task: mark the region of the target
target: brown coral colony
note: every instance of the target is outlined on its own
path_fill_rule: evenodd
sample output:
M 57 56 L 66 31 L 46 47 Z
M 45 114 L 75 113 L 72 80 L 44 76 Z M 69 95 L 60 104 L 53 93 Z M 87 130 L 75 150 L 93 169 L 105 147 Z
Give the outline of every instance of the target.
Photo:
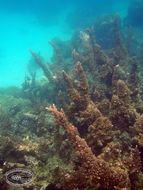
M 35 190 L 33 189 L 47 190 L 49 186 L 61 190 L 143 190 L 143 84 L 143 69 L 142 65 L 143 61 L 142 56 L 136 53 L 136 48 L 129 50 L 129 39 L 127 39 L 126 28 L 121 29 L 120 24 L 121 21 L 119 15 L 112 15 L 103 18 L 92 27 L 78 32 L 71 40 L 67 42 L 52 40 L 50 44 L 54 50 L 52 62 L 47 64 L 41 56 L 34 52 L 30 51 L 33 61 L 42 69 L 45 76 L 41 80 L 36 78 L 35 73 L 30 72 L 30 77 L 25 80 L 22 89 L 22 98 L 26 101 L 20 106 L 13 106 L 9 109 L 7 115 L 4 110 L 0 109 L 1 113 L 0 118 L 3 140 L 1 139 L 0 154 L 6 154 L 5 162 L 0 165 L 3 173 L 17 165 L 17 162 L 27 167 L 34 169 L 36 173 L 33 184 L 29 187 L 23 187 L 24 190 L 28 189 Z M 8 190 L 7 185 L 2 178 L 1 184 Z M 104 46 L 100 33 L 105 41 Z M 11 162 L 14 162 L 14 166 L 11 166 Z M 110 30 L 106 33 L 107 27 Z M 111 36 L 106 35 L 110 32 Z

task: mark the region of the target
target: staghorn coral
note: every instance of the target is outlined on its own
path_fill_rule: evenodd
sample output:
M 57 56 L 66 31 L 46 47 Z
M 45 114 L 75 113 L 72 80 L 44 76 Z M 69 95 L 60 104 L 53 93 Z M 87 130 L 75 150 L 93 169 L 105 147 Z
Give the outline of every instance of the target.
M 50 68 L 54 68 L 56 79 L 54 82 L 58 87 L 54 89 L 55 99 L 60 92 L 61 95 L 62 103 L 59 107 L 63 107 L 67 116 L 68 120 L 65 117 L 64 113 L 58 112 L 55 107 L 50 110 L 57 114 L 58 120 L 58 125 L 64 126 L 67 135 L 59 130 L 57 125 L 54 132 L 54 145 L 53 149 L 57 152 L 64 161 L 68 162 L 72 161 L 73 168 L 67 171 L 62 170 L 58 175 L 59 179 L 55 180 L 55 184 L 61 184 L 63 188 L 68 189 L 121 189 L 121 187 L 128 189 L 140 189 L 142 182 L 142 161 L 141 156 L 143 151 L 142 140 L 142 130 L 140 118 L 142 110 L 138 105 L 141 103 L 141 95 L 139 79 L 137 65 L 137 58 L 129 57 L 124 46 L 125 45 L 122 39 L 118 17 L 113 21 L 114 35 L 115 40 L 114 48 L 108 52 L 103 51 L 101 47 L 96 42 L 94 29 L 89 29 L 80 32 L 80 43 L 75 45 L 72 54 L 76 64 L 74 72 L 69 69 L 65 65 L 66 71 L 62 71 L 64 83 L 63 82 L 60 74 L 60 83 L 56 83 L 59 76 L 56 70 L 59 59 L 60 49 L 54 54 L 55 62 Z M 122 183 L 118 178 L 123 179 L 121 178 L 125 175 L 126 180 Z M 60 69 L 64 68 L 64 63 L 60 65 Z M 69 67 L 70 69 L 74 62 L 70 62 Z M 69 120 L 76 127 L 74 127 L 67 121 Z M 52 178 L 57 178 L 54 173 Z M 115 184 L 111 182 L 115 178 Z M 95 174 L 99 172 L 100 177 Z M 138 161 L 138 165 L 133 164 Z M 73 148 L 69 147 L 72 143 Z M 65 62 L 70 60 L 68 58 Z
M 88 169 L 89 165 L 81 162 L 80 159 L 76 153 L 79 152 L 78 147 L 78 143 L 75 144 L 76 138 L 77 136 L 81 143 L 80 146 L 84 149 L 81 144 L 84 142 L 84 146 L 91 147 L 90 151 L 97 160 L 101 160 L 111 167 L 111 168 L 118 169 L 126 173 L 128 181 L 126 188 L 140 188 L 142 181 L 142 175 L 141 171 L 142 165 L 139 149 L 142 151 L 142 132 L 141 125 L 140 115 L 134 107 L 135 105 L 133 99 L 131 95 L 132 93 L 125 83 L 125 82 L 121 80 L 117 80 L 114 87 L 113 92 L 112 99 L 109 101 L 108 99 L 108 110 L 109 112 L 105 117 L 99 109 L 100 107 L 104 114 L 105 114 L 102 107 L 107 101 L 105 98 L 103 102 L 97 102 L 92 101 L 87 86 L 87 82 L 85 72 L 82 78 L 79 74 L 79 84 L 85 85 L 84 91 L 78 84 L 78 80 L 74 86 L 74 84 L 66 73 L 64 73 L 64 79 L 66 83 L 67 91 L 71 103 L 70 106 L 66 107 L 66 111 L 67 115 L 71 122 L 73 122 L 76 128 L 69 123 L 65 116 L 63 111 L 59 112 L 54 106 L 49 109 L 54 113 L 59 125 L 64 127 L 67 132 L 68 136 L 74 147 L 73 150 L 75 152 L 76 158 L 74 164 L 73 173 L 68 173 L 65 175 L 64 182 L 67 188 L 71 189 L 75 189 L 77 188 L 81 189 L 92 188 L 98 189 L 103 188 L 116 189 L 115 187 L 106 187 L 105 183 L 102 187 L 101 182 L 97 182 L 95 177 L 91 177 L 91 173 L 93 172 L 92 168 Z M 85 158 L 83 159 L 93 164 L 93 160 L 88 160 L 88 155 L 84 155 L 87 159 Z M 86 100 L 83 108 L 80 103 L 84 99 Z M 82 96 L 86 98 L 81 99 L 83 98 L 79 94 L 84 92 Z M 138 165 L 133 164 L 137 161 Z M 106 177 L 106 182 L 109 183 L 108 180 Z M 73 137 L 72 132 L 76 137 Z M 81 138 L 77 133 L 79 132 Z M 91 181 L 94 179 L 95 183 Z M 81 139 L 82 136 L 85 139 Z M 82 167 L 86 166 L 86 169 Z M 74 107 L 76 109 L 71 109 Z M 109 173 L 111 172 L 107 169 Z M 140 179 L 140 182 L 137 181 Z M 94 164 L 98 168 L 94 162 Z
M 108 101 L 108 112 L 107 117 L 104 116 L 99 109 L 100 109 L 104 112 L 105 107 L 102 108 L 102 102 L 100 103 L 93 102 L 90 98 L 87 81 L 86 79 L 85 73 L 81 74 L 85 77 L 83 79 L 79 74 L 79 79 L 80 85 L 77 86 L 77 88 L 74 87 L 68 75 L 64 72 L 64 79 L 66 83 L 67 91 L 70 101 L 70 106 L 66 107 L 66 112 L 69 118 L 74 124 L 78 129 L 80 135 L 85 137 L 93 152 L 98 155 L 106 145 L 111 142 L 116 138 L 116 136 L 120 134 L 125 131 L 129 131 L 130 126 L 133 126 L 138 116 L 138 114 L 131 103 L 131 92 L 125 83 L 121 80 L 117 80 L 114 91 L 117 95 L 113 94 L 111 102 Z M 81 83 L 82 85 L 84 88 L 81 88 Z M 81 63 L 80 66 L 81 68 Z M 82 71 L 83 73 L 83 68 Z M 81 95 L 82 92 L 82 97 Z
M 116 133 L 114 132 L 113 131 L 113 126 L 110 120 L 106 117 L 101 116 L 99 117 L 89 126 L 88 131 L 87 137 L 87 141 L 90 147 L 92 147 L 92 151 L 97 155 L 99 154 L 103 147 L 105 147 L 109 142 L 113 141 L 113 139 Z
M 58 111 L 56 107 L 54 106 L 53 106 L 48 108 L 49 111 L 53 113 L 55 117 L 58 124 L 64 127 L 72 144 L 74 148 L 78 165 L 76 167 L 73 172 L 74 173 L 66 173 L 65 176 L 64 189 L 84 189 L 87 187 L 94 187 L 94 188 L 99 185 L 101 188 L 106 189 L 116 189 L 123 188 L 127 187 L 127 185 L 129 181 L 126 171 L 122 170 L 119 168 L 114 168 L 110 167 L 110 165 L 101 159 L 99 159 L 94 155 L 84 139 L 83 139 L 78 135 L 77 130 L 71 123 L 69 123 L 63 111 Z
M 24 85 L 22 95 L 16 95 L 22 97 L 20 101 L 30 99 L 32 104 L 28 102 L 29 108 L 25 110 L 27 104 L 21 105 L 13 103 L 6 112 L 1 111 L 1 115 L 0 128 L 5 128 L 6 136 L 10 133 L 14 136 L 7 141 L 2 139 L 0 149 L 0 153 L 6 155 L 6 166 L 3 166 L 3 157 L 1 164 L 1 169 L 4 174 L 6 169 L 17 166 L 30 167 L 36 174 L 34 184 L 32 189 L 47 189 L 51 187 L 56 187 L 73 190 L 77 189 L 81 190 L 102 189 L 142 189 L 143 185 L 143 177 L 142 173 L 143 159 L 143 116 L 142 101 L 143 97 L 142 76 L 142 57 L 138 57 L 138 53 L 134 47 L 134 52 L 127 51 L 125 46 L 126 44 L 123 34 L 123 29 L 119 18 L 110 16 L 109 19 L 103 19 L 100 26 L 105 33 L 108 27 L 111 33 L 112 39 L 107 39 L 104 49 L 97 42 L 101 41 L 96 35 L 97 27 L 83 30 L 69 42 L 64 42 L 56 40 L 51 42 L 55 52 L 51 63 L 47 68 L 46 64 L 41 66 L 43 70 L 48 68 L 48 71 L 44 73 L 46 77 L 37 80 L 35 73 L 31 71 L 31 78 L 27 78 Z M 55 103 L 59 108 L 63 108 L 67 116 L 66 120 L 64 113 L 57 111 L 55 107 L 50 110 L 55 113 L 58 121 L 58 126 L 54 122 L 50 124 L 51 116 L 45 111 L 45 105 Z M 39 65 L 44 63 L 42 59 L 34 53 L 35 61 L 39 61 Z M 108 37 L 101 32 L 102 40 Z M 50 75 L 51 74 L 52 80 L 47 80 Z M 6 97 L 6 103 L 11 99 Z M 76 62 L 74 71 L 71 70 Z M 11 130 L 7 131 L 7 125 Z M 131 56 L 136 54 L 136 58 Z M 0 184 L 4 184 L 3 180 Z M 18 136 L 19 140 L 15 137 Z
M 143 146 L 143 115 L 138 115 L 137 119 L 136 120 L 136 121 L 133 126 L 130 126 L 130 132 L 132 136 L 132 140 L 133 144 L 137 144 L 139 145 L 139 149 L 140 149 L 142 153 L 143 148 L 142 150 Z
M 121 37 L 122 33 L 120 27 L 121 29 L 121 20 L 119 15 L 116 15 L 113 22 L 113 27 L 114 43 L 114 50 L 115 48 L 114 53 L 115 59 L 118 64 L 120 60 L 125 58 L 127 53 L 126 47 L 125 47 L 123 42 L 122 41 L 123 38 Z
M 31 50 L 30 52 L 32 56 L 37 64 L 38 66 L 39 64 L 40 69 L 41 67 L 46 77 L 48 78 L 49 82 L 52 82 L 53 80 L 52 74 L 48 67 L 48 63 L 47 65 L 45 64 L 40 56 Z
M 53 94 L 52 92 L 56 93 L 59 96 L 56 98 L 56 101 L 52 99 L 52 101 L 61 107 L 64 107 L 64 99 L 66 100 L 65 88 L 62 82 L 61 72 L 63 69 L 71 74 L 71 68 L 73 67 L 74 63 L 80 61 L 86 73 L 89 85 L 89 91 L 91 95 L 92 100 L 94 99 L 98 99 L 98 101 L 102 101 L 103 98 L 111 98 L 112 94 L 111 92 L 113 87 L 113 83 L 116 84 L 117 80 L 121 79 L 124 80 L 128 80 L 127 74 L 133 69 L 129 65 L 132 60 L 129 56 L 126 51 L 126 44 L 124 41 L 124 33 L 122 26 L 120 17 L 117 15 L 107 15 L 101 19 L 103 22 L 97 24 L 98 28 L 96 27 L 88 28 L 84 30 L 79 32 L 78 37 L 77 34 L 69 41 L 64 42 L 57 39 L 53 39 L 50 43 L 54 50 L 54 55 L 52 60 L 52 64 L 46 65 L 45 63 L 43 68 L 47 67 L 51 74 L 52 79 L 51 88 L 46 88 L 49 94 L 46 98 L 48 101 Z M 112 48 L 107 52 L 105 47 L 104 52 L 100 45 L 99 36 L 95 37 L 97 29 L 103 28 L 104 33 L 105 35 L 106 29 L 104 32 L 104 27 L 108 24 L 112 26 L 109 32 L 112 37 Z M 43 65 L 43 60 L 41 59 L 40 63 Z M 131 86 L 131 81 L 129 81 L 129 86 Z M 71 52 L 72 52 L 73 58 L 72 60 Z M 46 73 L 44 74 L 48 77 Z M 47 87 L 49 84 L 47 82 Z M 46 90 L 43 93 L 45 94 Z
M 64 72 L 63 73 L 64 80 L 66 84 L 69 97 L 72 105 L 76 106 L 77 104 L 77 108 L 81 103 L 81 107 L 82 105 L 81 109 L 85 109 L 87 105 L 89 96 L 88 91 L 88 85 L 86 77 L 81 64 L 80 62 L 77 62 L 76 67 L 76 71 L 77 75 L 79 78 L 79 83 L 77 85 L 77 91 L 72 84 L 72 83 L 68 75 Z
M 76 66 L 76 72 L 78 75 L 79 80 L 76 85 L 76 89 L 73 85 L 70 78 L 69 77 L 65 72 L 63 73 L 65 84 L 66 82 L 67 91 L 69 98 L 70 104 L 67 108 L 67 113 L 70 119 L 75 123 L 78 128 L 81 135 L 82 135 L 86 134 L 88 126 L 94 122 L 96 118 L 97 118 L 102 115 L 101 114 L 97 107 L 94 103 L 90 98 L 88 87 L 88 84 L 85 73 L 84 72 L 82 66 L 80 62 L 78 62 Z
M 53 47 L 56 59 L 55 62 L 56 65 L 59 65 L 59 70 L 61 68 L 61 64 L 65 61 L 64 60 L 62 56 L 60 47 L 56 44 L 55 40 L 51 40 L 50 42 L 49 40 L 49 44 Z
M 114 126 L 121 130 L 128 130 L 130 125 L 131 126 L 135 124 L 134 123 L 137 117 L 137 113 L 135 109 L 134 108 L 131 103 L 131 99 L 130 95 L 131 93 L 130 91 L 124 82 L 120 80 L 118 80 L 117 83 L 117 95 L 113 95 L 112 97 L 111 104 L 111 115 L 110 117 Z

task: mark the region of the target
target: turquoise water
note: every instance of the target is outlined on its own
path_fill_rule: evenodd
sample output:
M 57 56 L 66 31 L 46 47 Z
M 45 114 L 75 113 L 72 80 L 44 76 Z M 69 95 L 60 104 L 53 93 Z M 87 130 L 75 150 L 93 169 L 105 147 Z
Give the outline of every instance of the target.
M 123 19 L 127 15 L 128 1 L 121 1 L 119 2 L 111 0 L 107 0 L 83 1 L 52 1 L 46 0 L 40 1 L 36 0 L 18 1 L 14 0 L 14 1 L 7 0 L 5 1 L 0 1 L 0 24 L 1 28 L 0 33 L 0 86 L 3 87 L 14 85 L 21 86 L 27 72 L 27 67 L 30 57 L 29 48 L 37 52 L 40 52 L 45 59 L 50 62 L 53 52 L 51 47 L 47 42 L 56 37 L 57 37 L 63 40 L 67 40 L 71 38 L 72 33 L 78 29 L 82 28 L 82 25 L 87 25 L 92 21 L 96 20 L 97 16 L 108 13 L 119 13 Z
M 0 0 L 0 190 L 92 190 L 143 190 L 143 185 L 143 0 L 46 0 Z

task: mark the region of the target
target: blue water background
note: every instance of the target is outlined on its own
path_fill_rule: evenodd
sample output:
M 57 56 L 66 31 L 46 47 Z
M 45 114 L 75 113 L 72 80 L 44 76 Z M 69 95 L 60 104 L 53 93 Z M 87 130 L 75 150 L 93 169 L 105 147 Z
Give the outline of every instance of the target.
M 57 37 L 63 40 L 67 40 L 70 39 L 73 32 L 78 29 L 81 30 L 87 25 L 91 24 L 95 21 L 97 17 L 109 13 L 119 13 L 123 19 L 127 15 L 128 3 L 130 3 L 126 0 L 119 0 L 121 1 L 113 0 L 70 0 L 72 1 L 64 0 L 1 0 L 0 3 L 0 87 L 5 87 L 13 85 L 20 86 L 24 80 L 25 76 L 27 73 L 27 67 L 30 57 L 29 49 L 33 50 L 40 53 L 46 61 L 50 62 L 53 51 L 48 42 L 50 40 L 55 37 Z

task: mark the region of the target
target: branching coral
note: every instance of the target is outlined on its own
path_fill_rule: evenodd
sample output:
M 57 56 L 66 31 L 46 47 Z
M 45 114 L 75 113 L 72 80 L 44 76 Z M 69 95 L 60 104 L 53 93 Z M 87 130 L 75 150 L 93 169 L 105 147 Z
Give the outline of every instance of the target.
M 108 143 L 112 141 L 115 136 L 116 133 L 113 130 L 113 126 L 110 120 L 106 117 L 101 116 L 99 117 L 89 126 L 88 130 L 87 141 L 90 146 L 90 148 L 91 146 L 93 151 L 96 155 L 99 154 L 103 147 L 105 147 Z
M 63 111 L 58 111 L 56 107 L 54 106 L 48 108 L 48 110 L 53 113 L 55 117 L 58 124 L 64 127 L 68 135 L 68 137 L 72 144 L 74 148 L 77 159 L 77 164 L 73 172 L 74 173 L 69 173 L 65 174 L 65 178 L 64 189 L 67 190 L 72 189 L 70 190 L 78 189 L 83 190 L 87 187 L 94 187 L 94 188 L 99 185 L 102 189 L 108 189 L 106 190 L 123 188 L 127 187 L 127 185 L 129 181 L 126 171 L 123 170 L 119 168 L 116 168 L 112 167 L 107 163 L 101 159 L 99 159 L 94 155 L 84 139 L 83 139 L 78 135 L 77 130 L 71 123 L 69 123 Z
M 43 71 L 46 77 L 48 78 L 49 82 L 52 82 L 53 80 L 52 74 L 48 67 L 48 63 L 47 66 L 43 61 L 41 57 L 31 50 L 32 51 L 30 51 L 32 56 L 37 64 L 38 64 L 40 68 L 42 68 Z
M 60 183 L 65 190 L 68 189 L 72 190 L 77 189 L 81 190 L 92 189 L 139 189 L 142 183 L 142 161 L 141 157 L 143 150 L 143 143 L 142 139 L 143 135 L 142 128 L 142 108 L 141 110 L 142 101 L 139 78 L 138 71 L 138 63 L 137 58 L 129 56 L 125 43 L 122 37 L 122 32 L 120 26 L 120 20 L 117 15 L 110 24 L 112 25 L 114 39 L 113 49 L 108 52 L 103 51 L 95 38 L 95 32 L 93 28 L 87 29 L 84 31 L 80 31 L 78 43 L 72 42 L 75 46 L 72 52 L 74 61 L 76 62 L 74 71 L 68 70 L 68 66 L 64 66 L 65 62 L 69 61 L 69 57 L 64 63 L 58 63 L 63 59 L 60 47 L 53 43 L 51 44 L 55 50 L 54 63 L 51 67 L 55 73 L 56 81 L 58 81 L 59 72 L 57 64 L 66 71 L 62 71 L 63 80 L 60 73 L 60 83 L 54 83 L 59 85 L 54 92 L 59 95 L 59 88 L 63 99 L 61 107 L 65 109 L 66 117 L 62 110 L 59 112 L 55 106 L 48 108 L 55 116 L 58 126 L 62 126 L 66 132 L 60 139 L 57 144 L 61 144 L 58 152 L 61 156 L 61 150 L 63 151 L 62 158 L 68 151 L 68 159 L 71 152 L 71 157 L 70 161 L 73 161 L 73 170 L 62 172 L 63 178 L 60 174 L 60 180 L 56 183 Z M 55 137 L 59 137 L 60 130 L 56 130 Z M 69 62 L 70 68 L 73 62 Z M 74 147 L 70 150 L 70 144 Z M 75 157 L 73 160 L 73 154 Z
M 88 188 L 105 189 L 121 189 L 122 185 L 127 188 L 137 188 L 141 186 L 138 183 L 138 177 L 141 176 L 141 165 L 140 152 L 137 150 L 142 143 L 141 139 L 142 133 L 140 132 L 142 124 L 139 113 L 134 109 L 134 105 L 132 102 L 131 92 L 123 80 L 118 80 L 116 82 L 111 101 L 108 102 L 108 108 L 109 114 L 105 117 L 98 108 L 100 108 L 100 103 L 96 104 L 96 102 L 92 101 L 89 93 L 86 76 L 80 63 L 80 71 L 83 75 L 79 74 L 79 86 L 77 81 L 75 86 L 68 75 L 64 72 L 64 79 L 66 83 L 67 90 L 71 104 L 66 111 L 68 118 L 74 123 L 75 127 L 68 121 L 63 111 L 59 112 L 55 106 L 48 108 L 54 115 L 59 125 L 64 127 L 73 146 L 76 157 L 76 162 L 74 162 L 74 168 L 72 173 L 66 173 L 63 186 L 68 189 L 84 189 Z M 80 103 L 84 100 L 85 103 L 83 108 Z M 139 165 L 133 165 L 137 161 Z M 125 180 L 123 183 L 122 179 L 123 175 Z M 115 184 L 110 182 L 115 180 Z M 98 177 L 95 171 L 96 170 L 99 176 Z M 85 137 L 83 139 L 79 136 Z M 136 146 L 133 149 L 132 146 Z M 102 167 L 102 166 L 104 167 L 104 172 Z M 111 170 L 115 170 L 115 173 Z M 116 173 L 117 170 L 118 176 Z
M 137 113 L 135 109 L 134 108 L 131 103 L 131 99 L 130 95 L 131 93 L 130 91 L 124 82 L 120 80 L 118 80 L 117 83 L 117 95 L 113 95 L 112 97 L 111 104 L 111 119 L 114 125 L 121 130 L 121 129 L 126 130 L 128 130 L 129 126 L 134 125 L 134 123 L 137 117 Z
M 90 98 L 88 87 L 88 84 L 85 73 L 84 72 L 82 66 L 80 62 L 78 62 L 76 66 L 76 72 L 79 79 L 79 80 L 76 85 L 76 89 L 73 85 L 70 78 L 69 77 L 65 72 L 63 74 L 65 83 L 66 83 L 67 92 L 69 97 L 70 102 L 70 106 L 68 106 L 67 113 L 70 119 L 74 121 L 78 128 L 80 133 L 83 135 L 87 132 L 87 130 L 88 126 L 94 122 L 96 118 L 97 118 L 102 115 L 96 106 Z
M 86 77 L 81 64 L 80 62 L 77 62 L 76 67 L 76 71 L 77 75 L 79 78 L 78 89 L 76 90 L 72 84 L 72 83 L 68 75 L 64 72 L 63 73 L 64 80 L 66 84 L 68 92 L 69 97 L 72 105 L 74 104 L 74 106 L 79 107 L 81 106 L 81 109 L 85 109 L 87 105 L 89 96 L 88 91 L 88 85 Z
M 17 120 L 11 123 L 15 135 L 20 134 L 25 137 L 18 145 L 10 146 L 11 140 L 9 141 L 8 146 L 1 146 L 1 153 L 7 151 L 6 156 L 11 160 L 9 150 L 12 148 L 14 155 L 18 156 L 16 161 L 20 161 L 24 164 L 31 164 L 36 167 L 37 174 L 35 178 L 35 188 L 46 188 L 49 181 L 66 190 L 81 190 L 102 189 L 110 190 L 114 189 L 119 190 L 124 189 L 142 189 L 143 185 L 143 177 L 142 173 L 143 159 L 143 105 L 142 101 L 143 97 L 142 76 L 142 58 L 132 57 L 130 51 L 126 49 L 127 43 L 122 36 L 123 32 L 119 17 L 110 16 L 100 22 L 101 31 L 104 32 L 109 28 L 110 35 L 101 33 L 102 40 L 100 41 L 99 37 L 95 37 L 97 26 L 80 31 L 78 36 L 74 36 L 70 42 L 63 42 L 56 39 L 50 42 L 54 50 L 54 54 L 51 65 L 46 65 L 41 57 L 34 52 L 31 52 L 32 56 L 37 64 L 42 68 L 46 77 L 44 83 L 35 78 L 35 72 L 32 76 L 32 80 L 28 79 L 22 89 L 30 95 L 25 97 L 32 100 L 34 107 L 27 112 L 21 112 Z M 55 103 L 57 107 L 65 109 L 60 111 L 54 106 L 47 109 L 54 114 L 57 124 L 54 121 L 50 126 L 51 114 L 46 113 L 45 106 L 46 104 Z M 12 107 L 9 111 L 8 117 L 15 114 L 16 107 Z M 111 44 L 104 45 L 104 51 L 101 45 L 107 36 L 112 38 L 105 40 Z M 6 123 L 9 127 L 9 121 L 6 117 L 2 117 L 1 124 Z M 75 63 L 75 70 L 71 69 Z M 64 164 L 70 165 L 69 169 Z M 49 170 L 53 171 L 49 176 Z M 102 42 L 100 45 L 96 42 Z

